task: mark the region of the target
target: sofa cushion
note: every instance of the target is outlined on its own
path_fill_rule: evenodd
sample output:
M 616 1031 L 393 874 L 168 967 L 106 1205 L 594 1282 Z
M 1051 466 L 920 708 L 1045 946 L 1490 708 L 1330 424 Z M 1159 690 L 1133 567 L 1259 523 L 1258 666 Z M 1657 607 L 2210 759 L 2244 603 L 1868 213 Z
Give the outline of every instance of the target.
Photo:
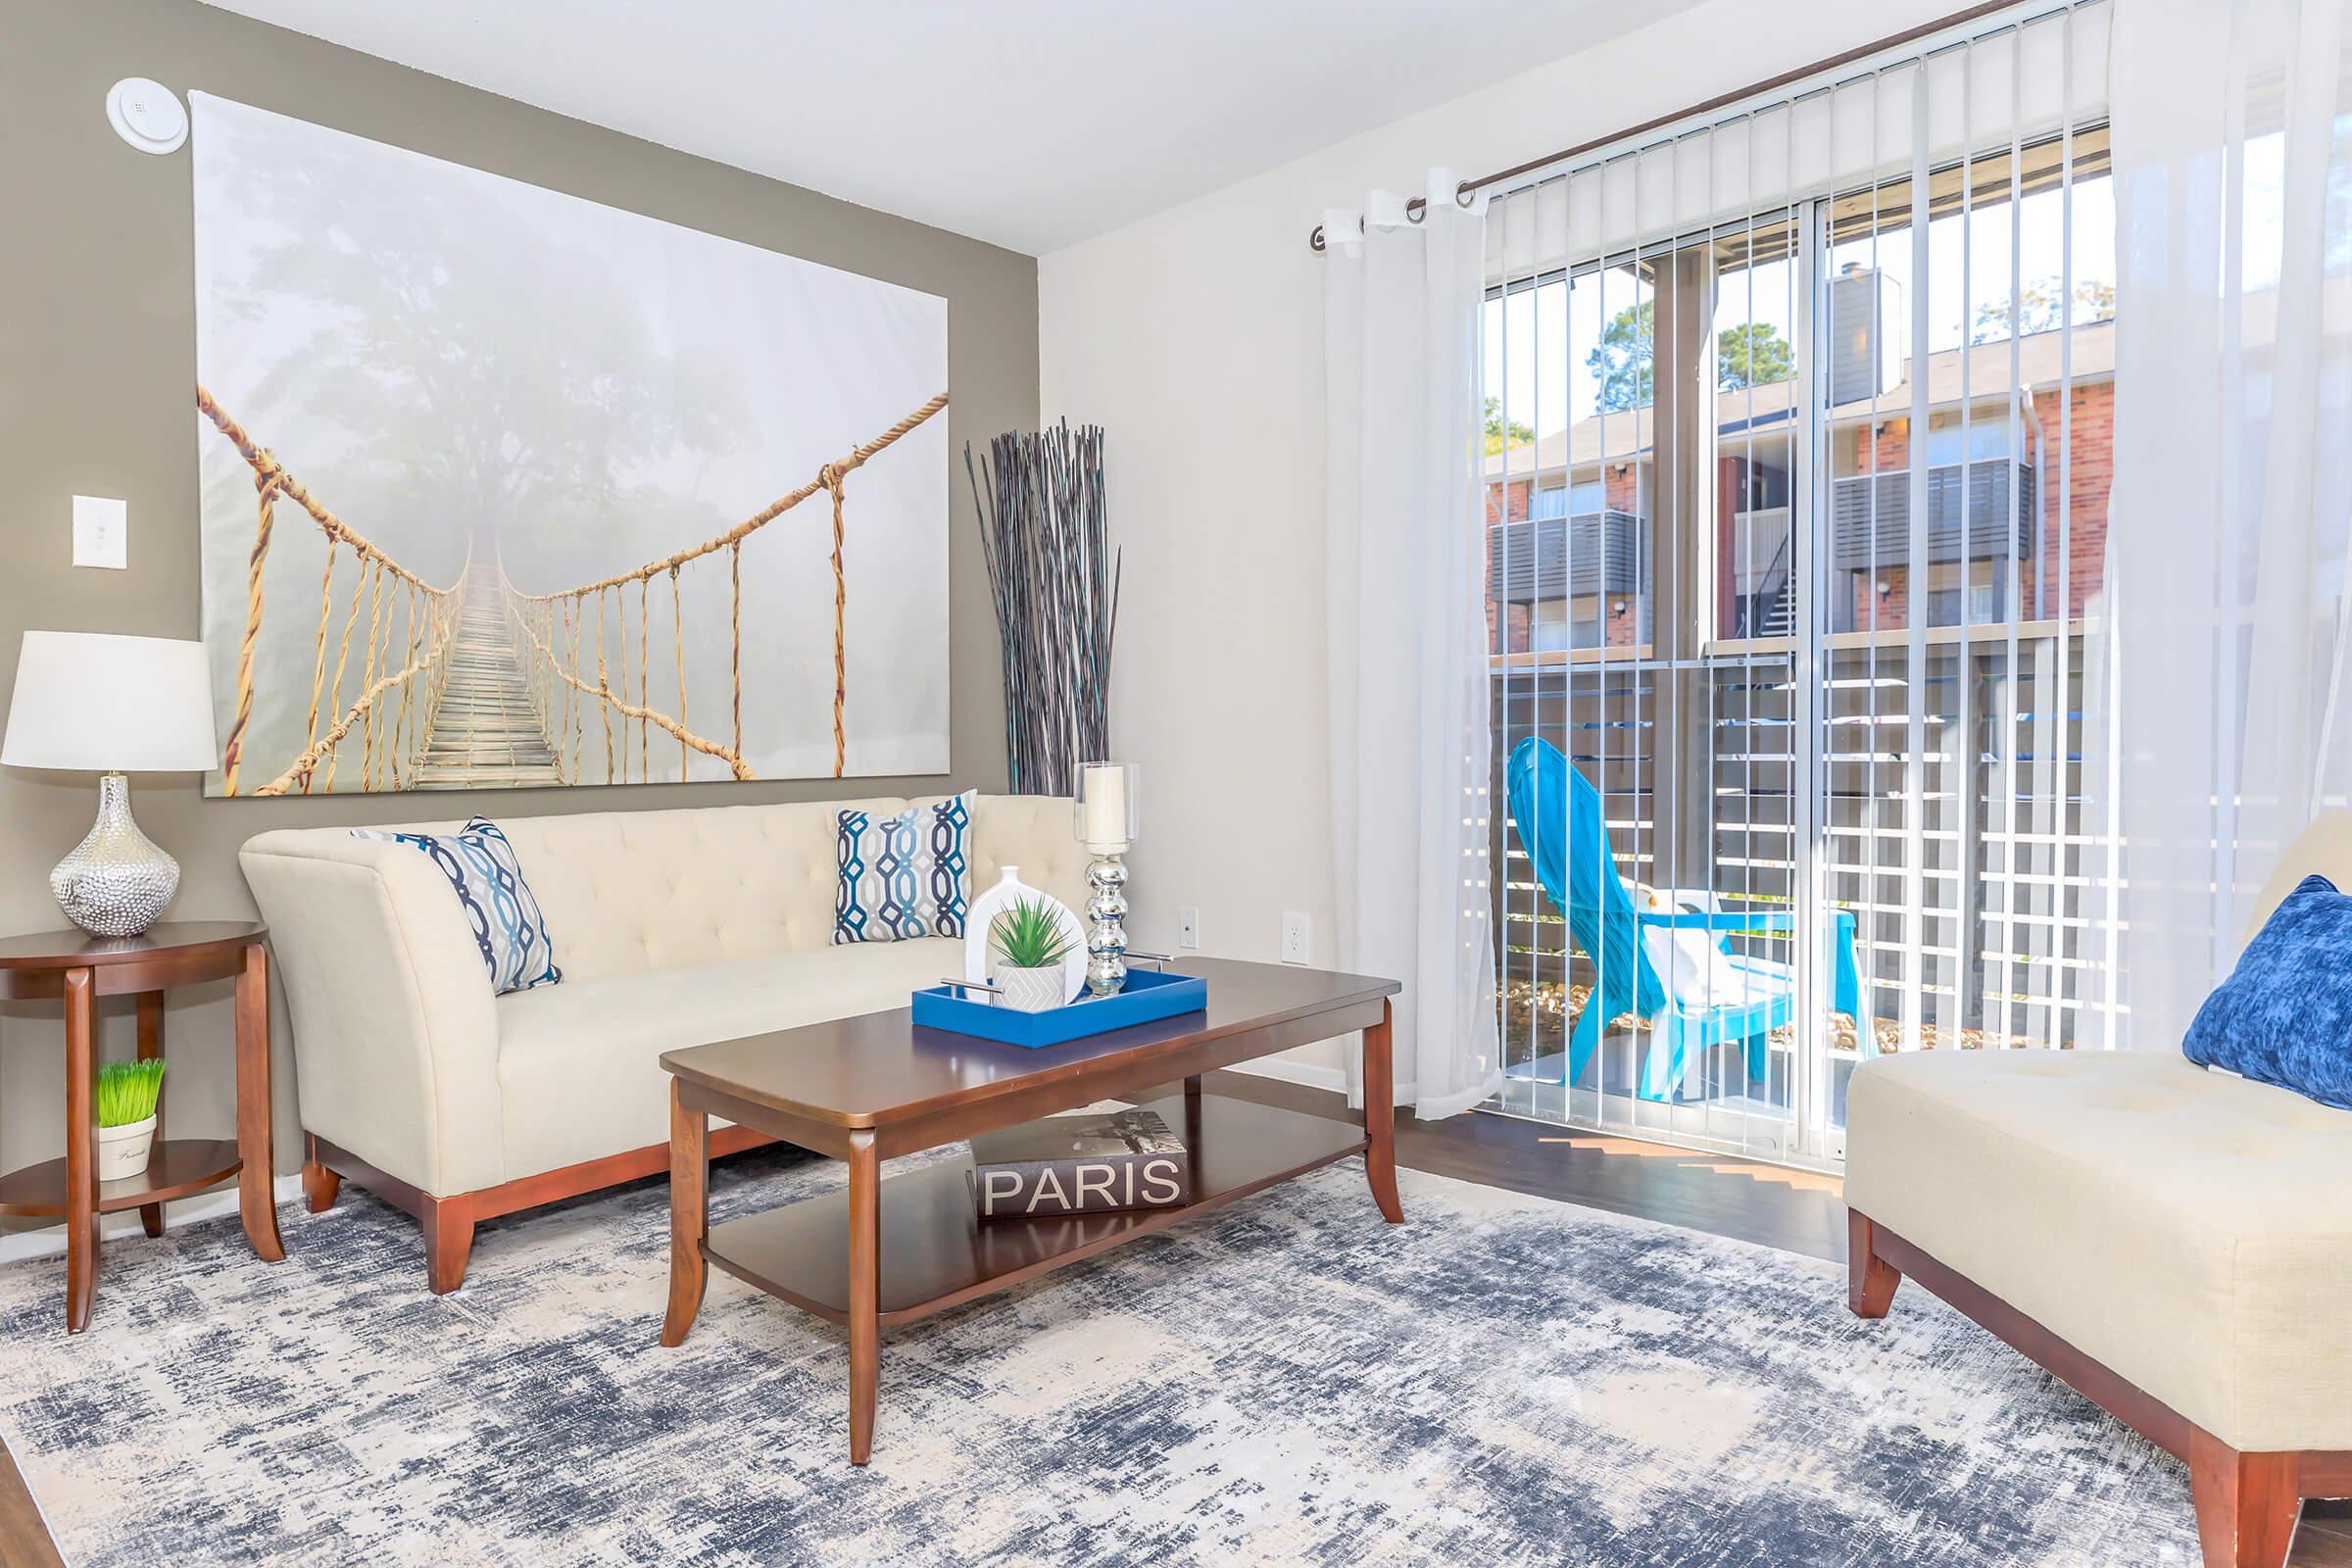
M 508 996 L 497 1003 L 506 1178 L 513 1180 L 668 1139 L 668 1077 L 659 1059 L 668 1050 L 907 1005 L 911 990 L 959 973 L 963 944 L 945 938 L 886 944 L 813 950 L 667 970 L 618 974 Z
M 998 884 L 1004 869 L 1017 866 L 1020 881 L 1056 899 L 1082 915 L 1089 899 L 1087 872 L 1092 856 L 1075 840 L 1073 804 L 1067 797 L 980 795 L 974 802 L 971 887 L 982 892 Z
M 505 823 L 554 928 L 562 935 L 566 983 L 824 947 L 830 945 L 837 881 L 834 833 L 835 810 L 854 807 L 889 814 L 908 804 L 895 797 L 868 800 L 755 805 L 516 818 Z
M 2352 901 L 2322 876 L 2312 874 L 2279 905 L 2241 955 L 2231 974 L 2205 1000 L 2183 1039 L 2183 1054 L 2192 1062 L 2285 1088 L 2339 1109 L 2352 1109 Z M 2352 1137 L 2352 1115 L 2343 1124 Z
M 893 815 L 852 808 L 836 812 L 836 858 L 838 868 L 833 944 L 840 945 L 965 935 L 965 914 L 971 901 L 970 864 L 972 791 L 915 804 Z
M 2352 1133 L 2343 1114 L 2271 1086 L 2203 1071 L 2175 1054 L 2019 1051 L 1919 1053 L 1871 1060 L 1855 1071 L 1848 1092 L 1847 1203 L 2238 1449 L 2352 1448 L 2352 1211 L 2339 1199 L 2352 1188 Z

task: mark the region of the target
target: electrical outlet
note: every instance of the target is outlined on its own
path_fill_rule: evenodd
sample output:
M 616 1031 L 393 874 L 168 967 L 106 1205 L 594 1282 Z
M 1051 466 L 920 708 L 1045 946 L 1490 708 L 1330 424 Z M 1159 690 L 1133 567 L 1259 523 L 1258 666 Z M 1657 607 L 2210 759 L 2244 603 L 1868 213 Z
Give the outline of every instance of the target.
M 1307 917 L 1303 912 L 1290 911 L 1284 914 L 1282 924 L 1281 958 L 1284 963 L 1303 965 L 1309 961 L 1309 926 Z
M 1185 906 L 1179 910 L 1179 947 L 1183 950 L 1198 950 L 1200 946 L 1200 912 L 1197 907 Z
M 72 499 L 73 532 L 73 558 L 74 565 L 122 569 L 126 566 L 126 503 L 120 499 L 75 495 Z

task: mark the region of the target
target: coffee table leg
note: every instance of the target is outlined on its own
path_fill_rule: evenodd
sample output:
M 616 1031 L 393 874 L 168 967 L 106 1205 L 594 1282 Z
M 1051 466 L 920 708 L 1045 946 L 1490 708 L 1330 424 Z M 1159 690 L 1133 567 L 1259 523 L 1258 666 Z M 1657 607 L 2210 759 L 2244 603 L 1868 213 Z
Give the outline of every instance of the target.
M 879 1171 L 873 1132 L 860 1129 L 849 1133 L 849 1248 L 850 1447 L 853 1465 L 868 1463 L 878 1396 L 878 1359 Z
M 66 1211 L 68 1253 L 67 1326 L 70 1334 L 86 1329 L 94 1302 L 99 1264 L 98 1222 L 94 1152 L 93 971 L 74 967 L 63 975 L 66 1046 Z
M 281 1261 L 285 1254 L 275 1216 L 271 1142 L 270 1034 L 267 949 L 259 941 L 246 948 L 244 966 L 235 983 L 236 1127 L 241 1164 L 239 1176 L 240 1207 L 243 1228 L 256 1254 L 265 1261 Z
M 671 1233 L 669 1300 L 660 1343 L 670 1348 L 682 1344 L 696 1317 L 706 1291 L 708 1265 L 703 1248 L 708 1236 L 709 1120 L 706 1112 L 685 1108 L 677 1079 L 671 1079 L 670 1194 Z
M 1390 1223 L 1400 1223 L 1403 1217 L 1397 1189 L 1395 1164 L 1392 1020 L 1391 1003 L 1384 999 L 1382 1020 L 1362 1034 L 1362 1074 L 1367 1148 L 1365 1156 L 1368 1181 L 1380 1210 Z
M 162 1054 L 163 1010 L 164 995 L 160 992 L 146 992 L 136 996 L 137 1058 L 142 1061 L 154 1059 Z M 163 1205 L 159 1202 L 140 1205 L 139 1211 L 144 1234 L 150 1238 L 161 1238 L 165 1230 Z M 159 1093 L 153 1141 L 159 1147 L 166 1138 L 165 1100 Z

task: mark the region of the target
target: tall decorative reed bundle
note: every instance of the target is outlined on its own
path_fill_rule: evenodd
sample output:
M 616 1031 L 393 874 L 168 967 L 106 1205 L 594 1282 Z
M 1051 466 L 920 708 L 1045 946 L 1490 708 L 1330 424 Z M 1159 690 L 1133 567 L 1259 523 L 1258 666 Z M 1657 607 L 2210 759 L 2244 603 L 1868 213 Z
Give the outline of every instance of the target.
M 968 443 L 966 455 L 1001 634 L 1010 789 L 1014 794 L 1071 794 L 1080 762 L 1106 757 L 1108 682 L 1119 588 L 1119 559 L 1104 550 L 1103 430 L 1092 425 L 1073 431 L 1066 422 L 1038 433 L 1009 432 L 997 436 L 977 463 Z

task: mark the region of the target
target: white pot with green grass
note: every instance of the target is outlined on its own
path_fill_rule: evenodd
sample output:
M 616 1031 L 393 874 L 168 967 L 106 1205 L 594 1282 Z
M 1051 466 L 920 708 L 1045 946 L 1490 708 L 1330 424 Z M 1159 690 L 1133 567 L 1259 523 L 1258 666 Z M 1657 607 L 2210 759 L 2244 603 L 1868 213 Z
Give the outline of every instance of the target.
M 1047 899 L 1022 899 L 998 911 L 991 922 L 989 944 L 992 956 L 991 982 L 997 989 L 994 1004 L 1027 1012 L 1049 1010 L 1065 1004 L 1065 959 L 1073 950 L 1070 935 L 1060 916 L 1060 906 Z
M 95 1088 L 97 1122 L 96 1175 L 101 1183 L 139 1176 L 148 1168 L 158 1122 L 157 1110 L 166 1063 L 160 1057 L 141 1061 L 108 1063 L 98 1070 Z

